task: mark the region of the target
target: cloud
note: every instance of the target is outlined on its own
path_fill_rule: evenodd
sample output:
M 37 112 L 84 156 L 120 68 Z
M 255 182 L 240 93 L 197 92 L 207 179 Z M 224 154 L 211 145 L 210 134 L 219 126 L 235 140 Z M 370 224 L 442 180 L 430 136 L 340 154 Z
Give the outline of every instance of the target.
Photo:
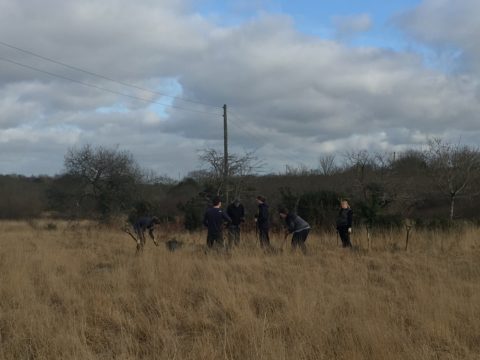
M 337 16 L 333 17 L 333 23 L 336 29 L 336 38 L 341 40 L 348 39 L 358 34 L 358 33 L 365 32 L 371 29 L 373 24 L 372 20 L 369 14 L 363 13 L 365 14 L 359 14 L 347 16 Z
M 415 39 L 420 42 L 432 47 L 437 50 L 441 56 L 450 56 L 456 62 L 463 61 L 463 70 L 474 71 L 479 75 L 480 69 L 480 44 L 477 39 L 480 29 L 480 23 L 478 19 L 480 15 L 480 3 L 476 0 L 423 0 L 419 6 L 396 18 L 396 23 Z
M 89 142 L 95 145 L 118 146 L 132 152 L 141 165 L 176 177 L 198 167 L 197 150 L 208 146 L 222 149 L 223 129 L 222 106 L 227 103 L 231 151 L 257 149 L 259 156 L 268 163 L 266 171 L 283 170 L 285 163 L 303 163 L 315 166 L 321 154 L 353 147 L 391 151 L 418 144 L 430 135 L 467 134 L 472 141 L 478 133 L 476 118 L 480 111 L 477 73 L 450 74 L 426 67 L 420 54 L 373 48 L 352 48 L 340 42 L 305 35 L 297 31 L 290 16 L 263 14 L 235 26 L 218 25 L 195 12 L 190 1 L 143 1 L 111 0 L 100 2 L 83 2 L 52 0 L 37 1 L 0 0 L 0 40 L 96 73 L 163 93 L 181 96 L 216 107 L 178 100 L 126 86 L 54 64 L 1 45 L 0 56 L 12 60 L 96 86 L 88 87 L 0 61 L 0 172 L 53 173 L 61 170 L 64 155 L 68 147 Z M 349 31 L 365 31 L 372 25 L 368 15 L 338 20 Z M 406 29 L 420 38 L 422 31 L 415 20 L 431 2 L 426 2 L 402 20 Z M 458 48 L 470 43 L 468 35 L 453 37 Z M 446 41 L 437 29 L 435 39 Z M 174 106 L 154 105 L 150 101 Z

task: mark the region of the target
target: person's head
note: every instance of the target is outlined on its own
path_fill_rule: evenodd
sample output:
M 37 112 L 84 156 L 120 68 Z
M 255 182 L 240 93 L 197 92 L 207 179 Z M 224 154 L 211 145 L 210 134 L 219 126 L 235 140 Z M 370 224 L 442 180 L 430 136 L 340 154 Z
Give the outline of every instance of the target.
M 348 201 L 349 200 L 343 199 L 340 202 L 340 206 L 342 209 L 346 209 L 350 208 Z
M 266 198 L 260 195 L 259 194 L 256 198 L 256 200 L 258 204 L 262 204 L 266 202 Z
M 217 196 L 212 199 L 212 203 L 213 207 L 221 207 L 221 198 Z
M 237 198 L 233 201 L 233 205 L 236 207 L 240 206 L 240 200 Z
M 289 212 L 289 210 L 285 207 L 283 207 L 279 209 L 279 216 L 283 219 L 284 219 L 288 216 Z

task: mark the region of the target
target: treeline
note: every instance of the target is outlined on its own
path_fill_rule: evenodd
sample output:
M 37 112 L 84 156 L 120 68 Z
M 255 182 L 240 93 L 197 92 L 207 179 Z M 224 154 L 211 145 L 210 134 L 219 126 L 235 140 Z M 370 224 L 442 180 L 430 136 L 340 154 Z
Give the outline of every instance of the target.
M 180 182 L 159 176 L 140 168 L 130 152 L 88 145 L 78 149 L 70 149 L 65 156 L 65 172 L 56 176 L 27 177 L 16 175 L 0 175 L 0 218 L 7 219 L 35 218 L 44 216 L 69 219 L 89 218 L 105 222 L 121 217 L 132 219 L 143 214 L 155 214 L 166 222 L 180 224 L 190 231 L 201 227 L 202 214 L 213 195 L 221 195 L 224 200 L 241 199 L 252 218 L 256 209 L 255 196 L 261 194 L 267 197 L 273 211 L 278 206 L 285 206 L 296 212 L 318 228 L 331 229 L 338 207 L 339 198 L 347 198 L 354 209 L 356 222 L 371 228 L 401 226 L 407 218 L 418 226 L 433 227 L 448 227 L 456 220 L 478 221 L 476 205 L 480 191 L 480 154 L 478 149 L 465 145 L 448 143 L 434 138 L 421 150 L 410 150 L 395 154 L 385 154 L 362 151 L 352 151 L 320 158 L 317 169 L 309 169 L 304 166 L 287 167 L 282 174 L 261 174 L 263 163 L 252 153 L 230 155 L 228 177 L 225 184 L 222 154 L 212 149 L 206 149 L 198 156 L 203 169 L 192 172 Z M 274 223 L 278 220 L 272 211 Z

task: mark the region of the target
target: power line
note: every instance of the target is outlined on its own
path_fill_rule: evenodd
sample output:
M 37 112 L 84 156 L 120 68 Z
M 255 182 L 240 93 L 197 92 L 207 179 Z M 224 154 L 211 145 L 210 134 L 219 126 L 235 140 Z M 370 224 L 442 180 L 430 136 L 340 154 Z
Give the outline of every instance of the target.
M 44 70 L 9 59 L 0 56 L 0 60 L 6 62 L 22 67 L 42 73 L 65 80 L 76 83 L 99 90 L 111 93 L 117 95 L 126 97 L 144 102 L 160 105 L 185 111 L 218 116 L 222 114 L 186 108 L 175 105 L 163 103 L 133 95 L 127 94 L 113 90 L 102 87 L 94 84 L 84 82 L 80 80 L 75 79 L 65 76 L 54 73 Z
M 114 79 L 107 76 L 103 75 L 87 70 L 53 59 L 33 52 L 28 50 L 23 49 L 13 45 L 0 41 L 0 45 L 28 54 L 41 59 L 47 61 L 66 67 L 70 69 L 84 73 L 93 76 L 128 87 L 158 95 L 187 102 L 199 104 L 205 106 L 221 109 L 221 107 L 186 98 L 175 96 L 170 95 L 146 88 L 136 85 Z

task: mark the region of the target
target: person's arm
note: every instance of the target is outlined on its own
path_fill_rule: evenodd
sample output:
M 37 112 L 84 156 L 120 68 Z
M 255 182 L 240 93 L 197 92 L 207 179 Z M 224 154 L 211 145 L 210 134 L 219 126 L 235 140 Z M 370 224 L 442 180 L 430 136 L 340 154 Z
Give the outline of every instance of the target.
M 265 206 L 261 206 L 259 210 L 259 214 L 258 221 L 260 224 L 263 224 L 267 222 L 268 220 L 268 210 Z
M 205 212 L 203 221 L 203 225 L 206 227 L 208 227 L 209 223 L 208 224 L 208 219 L 207 214 L 209 213 Z
M 229 225 L 232 221 L 232 220 L 228 214 L 222 211 L 222 216 L 225 222 L 226 221 Z
M 293 216 L 287 216 L 286 221 L 287 229 L 288 234 L 293 233 L 295 229 L 295 224 Z
M 240 205 L 240 218 L 241 222 L 244 222 L 245 220 L 245 213 L 244 206 L 242 205 Z

